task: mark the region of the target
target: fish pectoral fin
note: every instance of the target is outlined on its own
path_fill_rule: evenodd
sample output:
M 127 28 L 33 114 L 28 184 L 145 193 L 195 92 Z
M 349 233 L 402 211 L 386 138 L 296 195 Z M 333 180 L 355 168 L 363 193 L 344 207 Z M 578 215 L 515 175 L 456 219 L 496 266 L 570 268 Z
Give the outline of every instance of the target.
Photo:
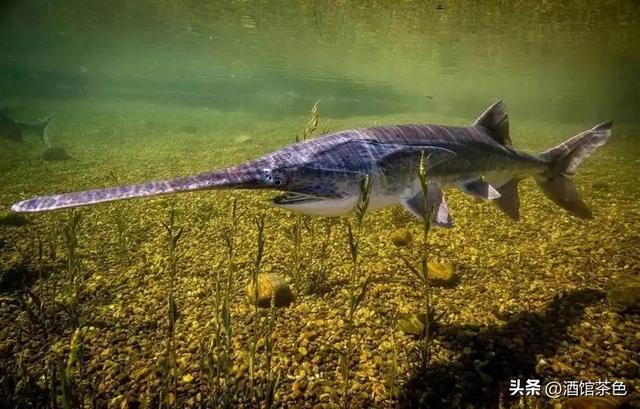
M 501 196 L 500 192 L 488 183 L 483 180 L 479 179 L 461 183 L 458 185 L 461 190 L 477 198 L 484 200 L 491 200 L 499 198 Z
M 431 222 L 438 227 L 442 227 L 449 228 L 453 226 L 453 221 L 451 217 L 443 194 L 440 188 L 433 183 L 429 183 L 427 190 L 427 211 L 431 213 Z M 425 218 L 422 191 L 420 191 L 412 196 L 401 199 L 401 204 L 414 215 L 421 220 Z

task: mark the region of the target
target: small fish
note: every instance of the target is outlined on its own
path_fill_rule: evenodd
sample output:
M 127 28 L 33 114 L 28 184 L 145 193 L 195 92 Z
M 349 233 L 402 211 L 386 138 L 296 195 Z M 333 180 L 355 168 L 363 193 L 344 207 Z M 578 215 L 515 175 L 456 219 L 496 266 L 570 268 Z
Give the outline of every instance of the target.
M 23 136 L 25 132 L 32 133 L 38 135 L 46 146 L 51 146 L 47 136 L 47 128 L 54 116 L 54 113 L 39 121 L 30 123 L 25 123 L 16 121 L 10 117 L 8 115 L 4 110 L 0 110 L 0 137 L 17 142 L 23 142 Z
M 277 206 L 310 215 L 325 216 L 338 216 L 350 213 L 358 203 L 364 178 L 367 174 L 371 181 L 369 211 L 400 203 L 418 218 L 423 218 L 424 208 L 418 170 L 423 153 L 428 155 L 427 209 L 435 225 L 450 228 L 452 221 L 442 189 L 456 187 L 477 198 L 494 201 L 503 212 L 513 219 L 519 219 L 518 181 L 532 176 L 548 198 L 579 218 L 592 218 L 591 211 L 580 198 L 570 177 L 591 153 L 606 142 L 610 135 L 611 122 L 602 123 L 537 156 L 516 150 L 511 143 L 508 120 L 505 104 L 499 101 L 486 110 L 471 126 L 461 127 L 437 125 L 397 125 L 342 131 L 299 142 L 255 160 L 220 170 L 168 180 L 33 198 L 14 204 L 11 209 L 16 212 L 37 212 L 132 198 L 208 189 L 267 189 L 285 192 L 272 201 Z

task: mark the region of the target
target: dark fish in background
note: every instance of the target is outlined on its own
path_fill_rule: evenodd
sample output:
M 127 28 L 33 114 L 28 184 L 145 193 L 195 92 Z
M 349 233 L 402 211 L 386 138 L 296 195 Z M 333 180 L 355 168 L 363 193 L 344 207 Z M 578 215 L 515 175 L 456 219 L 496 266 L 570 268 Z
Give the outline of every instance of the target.
M 39 136 L 46 146 L 51 146 L 47 136 L 47 128 L 54 116 L 54 114 L 48 116 L 40 121 L 25 123 L 17 121 L 8 116 L 5 110 L 0 109 L 0 138 L 4 138 L 16 142 L 22 142 L 25 133 L 31 133 Z

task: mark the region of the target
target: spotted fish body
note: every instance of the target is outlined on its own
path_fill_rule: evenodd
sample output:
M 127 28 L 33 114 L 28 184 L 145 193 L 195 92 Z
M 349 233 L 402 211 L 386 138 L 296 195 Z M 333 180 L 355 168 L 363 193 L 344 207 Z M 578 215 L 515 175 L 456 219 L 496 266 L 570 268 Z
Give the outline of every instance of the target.
M 516 150 L 511 146 L 506 110 L 503 102 L 499 101 L 484 112 L 471 127 L 458 127 L 435 125 L 400 125 L 341 131 L 297 143 L 250 162 L 220 170 L 168 180 L 34 198 L 14 204 L 12 210 L 18 212 L 37 212 L 125 199 L 207 189 L 269 189 L 285 192 L 273 199 L 274 205 L 311 215 L 336 216 L 347 214 L 353 210 L 361 194 L 362 179 L 368 174 L 371 181 L 369 210 L 373 210 L 400 203 L 418 217 L 425 217 L 418 172 L 421 155 L 426 154 L 428 173 L 427 209 L 436 225 L 447 227 L 453 224 L 441 189 L 455 186 L 478 198 L 492 200 L 510 217 L 517 219 L 519 203 L 516 182 L 532 175 L 547 195 L 555 202 L 579 217 L 591 217 L 590 211 L 578 196 L 569 176 L 587 156 L 606 141 L 610 134 L 611 123 L 601 124 L 540 155 L 530 155 Z

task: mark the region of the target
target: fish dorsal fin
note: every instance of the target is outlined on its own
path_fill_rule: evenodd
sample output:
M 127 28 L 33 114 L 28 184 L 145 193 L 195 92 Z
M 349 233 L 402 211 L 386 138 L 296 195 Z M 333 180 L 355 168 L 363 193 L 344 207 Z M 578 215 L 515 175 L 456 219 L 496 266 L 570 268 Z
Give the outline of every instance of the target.
M 473 126 L 481 126 L 485 129 L 490 137 L 498 143 L 505 146 L 510 146 L 512 145 L 509 133 L 509 125 L 508 116 L 505 103 L 501 100 L 500 100 L 487 109 L 475 122 Z

